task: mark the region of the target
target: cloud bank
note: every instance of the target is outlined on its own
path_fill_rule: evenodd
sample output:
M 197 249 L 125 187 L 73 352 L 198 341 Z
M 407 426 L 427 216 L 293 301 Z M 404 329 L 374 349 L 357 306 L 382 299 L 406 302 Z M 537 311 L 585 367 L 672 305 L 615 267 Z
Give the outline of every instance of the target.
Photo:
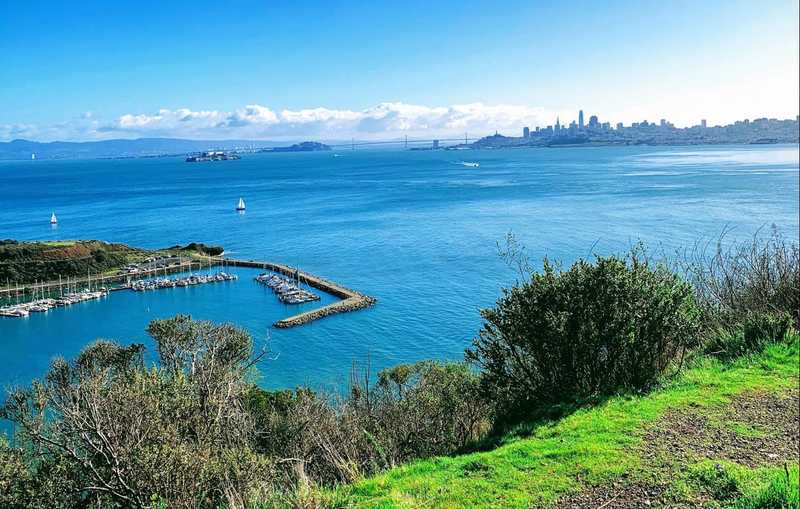
M 116 138 L 169 137 L 193 139 L 250 139 L 257 140 L 306 139 L 333 140 L 354 137 L 358 139 L 391 139 L 404 136 L 415 137 L 461 137 L 466 131 L 473 137 L 488 134 L 497 130 L 503 133 L 517 135 L 523 126 L 540 126 L 553 124 L 559 112 L 546 111 L 542 108 L 516 105 L 488 105 L 480 103 L 435 107 L 416 105 L 399 102 L 386 102 L 360 111 L 341 109 L 316 108 L 276 111 L 266 106 L 253 104 L 232 111 L 177 109 L 162 109 L 153 113 L 129 113 L 112 120 L 104 120 L 91 113 L 87 113 L 78 118 L 52 125 L 12 124 L 0 125 L 0 139 L 7 140 L 21 138 L 42 141 L 64 140 L 69 141 L 99 140 Z M 566 116 L 561 112 L 562 122 Z

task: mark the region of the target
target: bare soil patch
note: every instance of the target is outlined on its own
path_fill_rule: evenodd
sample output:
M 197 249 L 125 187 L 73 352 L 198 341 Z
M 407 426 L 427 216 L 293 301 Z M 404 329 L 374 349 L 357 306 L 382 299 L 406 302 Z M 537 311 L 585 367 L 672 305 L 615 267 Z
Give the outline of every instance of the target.
M 732 461 L 748 467 L 755 467 L 795 462 L 800 455 L 800 391 L 795 389 L 782 395 L 759 392 L 745 393 L 736 397 L 730 404 L 718 409 L 710 410 L 693 407 L 669 412 L 645 432 L 640 449 L 631 453 L 643 456 L 646 471 L 653 474 L 653 480 L 647 481 L 622 479 L 612 485 L 588 487 L 580 492 L 561 499 L 554 507 L 561 509 L 632 509 L 636 508 L 689 507 L 670 500 L 666 496 L 671 480 L 683 465 L 707 459 Z M 694 500 L 691 507 L 703 507 L 702 501 Z

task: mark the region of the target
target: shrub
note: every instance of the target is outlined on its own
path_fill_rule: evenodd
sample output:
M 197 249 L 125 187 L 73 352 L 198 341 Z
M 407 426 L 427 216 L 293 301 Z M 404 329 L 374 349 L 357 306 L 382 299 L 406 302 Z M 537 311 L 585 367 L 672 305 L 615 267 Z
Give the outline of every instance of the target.
M 481 386 L 486 397 L 496 402 L 500 420 L 517 418 L 541 405 L 610 393 L 618 390 L 643 389 L 653 383 L 694 339 L 700 315 L 690 285 L 661 265 L 654 265 L 643 256 L 641 249 L 635 249 L 626 257 L 597 257 L 593 263 L 580 260 L 567 271 L 561 271 L 546 259 L 542 272 L 533 272 L 528 280 L 506 289 L 494 308 L 482 310 L 484 324 L 466 357 L 482 368 Z
M 287 482 L 303 485 L 307 483 L 329 485 L 339 482 L 347 482 L 412 459 L 452 453 L 481 437 L 487 427 L 486 405 L 478 395 L 478 377 L 466 364 L 425 361 L 416 364 L 402 365 L 380 372 L 375 383 L 367 370 L 354 369 L 349 389 L 344 396 L 318 394 L 308 390 L 268 392 L 257 389 L 250 400 L 258 427 L 260 450 L 280 456 L 275 459 L 284 467 L 283 473 Z
M 378 386 L 382 403 L 376 412 L 386 433 L 390 436 L 399 460 L 449 454 L 464 447 L 481 436 L 486 426 L 486 405 L 479 393 L 479 379 L 466 363 L 442 363 L 430 361 L 425 361 L 410 365 L 402 365 L 380 372 L 378 378 Z
M 788 242 L 774 226 L 771 234 L 766 236 L 758 232 L 748 241 L 727 241 L 725 233 L 712 245 L 698 245 L 681 256 L 680 267 L 696 289 L 698 302 L 704 311 L 704 326 L 708 337 L 712 338 L 721 331 L 731 335 L 742 331 L 746 321 L 757 315 L 771 314 L 777 316 L 788 314 L 793 318 L 795 327 L 800 327 L 800 248 L 796 242 Z
M 252 343 L 250 336 L 238 327 L 193 321 L 185 316 L 151 322 L 149 330 L 159 349 L 159 367 L 144 366 L 142 345 L 124 347 L 102 340 L 86 348 L 75 361 L 56 360 L 43 380 L 11 393 L 3 409 L 3 416 L 19 426 L 19 439 L 33 455 L 26 461 L 29 480 L 22 488 L 31 490 L 44 507 L 150 507 L 155 501 L 169 507 L 241 507 L 259 479 L 269 479 L 270 464 L 252 451 L 252 421 L 243 406 L 246 376 L 251 365 Z M 54 479 L 67 488 L 56 490 L 46 483 Z
M 794 319 L 789 313 L 751 312 L 739 320 L 736 328 L 731 327 L 719 330 L 708 338 L 705 344 L 705 353 L 729 360 L 747 354 L 759 352 L 768 344 L 786 341 L 787 334 L 794 328 Z

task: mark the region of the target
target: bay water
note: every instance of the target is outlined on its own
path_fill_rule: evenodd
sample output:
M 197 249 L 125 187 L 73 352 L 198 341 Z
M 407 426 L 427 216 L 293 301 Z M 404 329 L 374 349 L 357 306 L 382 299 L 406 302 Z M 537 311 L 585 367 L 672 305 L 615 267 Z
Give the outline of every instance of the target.
M 97 239 L 155 249 L 195 241 L 224 247 L 230 257 L 268 260 L 292 265 L 378 298 L 378 304 L 370 309 L 329 317 L 305 326 L 285 330 L 271 329 L 272 322 L 295 313 L 299 308 L 280 304 L 272 293 L 252 280 L 257 270 L 237 269 L 239 281 L 141 293 L 121 291 L 99 300 L 19 318 L 0 318 L 0 387 L 24 383 L 44 374 L 54 356 L 72 357 L 95 338 L 110 338 L 124 343 L 143 342 L 152 347 L 145 331 L 148 321 L 184 313 L 197 318 L 243 325 L 269 353 L 259 365 L 261 386 L 276 388 L 304 384 L 319 388 L 342 386 L 353 361 L 369 361 L 373 369 L 427 358 L 460 359 L 481 326 L 479 308 L 490 306 L 517 276 L 497 255 L 497 244 L 512 230 L 536 264 L 545 256 L 569 263 L 581 257 L 623 252 L 639 240 L 665 253 L 713 239 L 726 229 L 729 240 L 744 239 L 774 224 L 789 240 L 798 238 L 798 147 L 794 145 L 754 146 L 654 147 L 609 147 L 464 151 L 354 151 L 244 155 L 239 161 L 186 164 L 182 158 L 0 162 L 0 237 L 22 240 Z M 247 202 L 246 214 L 237 214 L 234 209 L 240 196 Z M 58 227 L 48 225 L 51 211 L 59 217 Z M 324 295 L 323 304 L 335 299 Z

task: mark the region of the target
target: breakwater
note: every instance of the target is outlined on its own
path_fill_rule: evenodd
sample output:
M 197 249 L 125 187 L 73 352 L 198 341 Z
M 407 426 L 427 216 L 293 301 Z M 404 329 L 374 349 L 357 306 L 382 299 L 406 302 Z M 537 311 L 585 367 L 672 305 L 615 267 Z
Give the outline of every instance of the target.
M 278 328 L 289 328 L 305 324 L 321 318 L 335 314 L 353 311 L 372 306 L 377 302 L 375 298 L 366 295 L 320 277 L 282 264 L 253 260 L 242 260 L 226 258 L 213 257 L 209 259 L 213 262 L 233 266 L 255 268 L 275 272 L 295 279 L 310 286 L 342 299 L 337 302 L 328 305 L 279 320 L 272 325 Z

